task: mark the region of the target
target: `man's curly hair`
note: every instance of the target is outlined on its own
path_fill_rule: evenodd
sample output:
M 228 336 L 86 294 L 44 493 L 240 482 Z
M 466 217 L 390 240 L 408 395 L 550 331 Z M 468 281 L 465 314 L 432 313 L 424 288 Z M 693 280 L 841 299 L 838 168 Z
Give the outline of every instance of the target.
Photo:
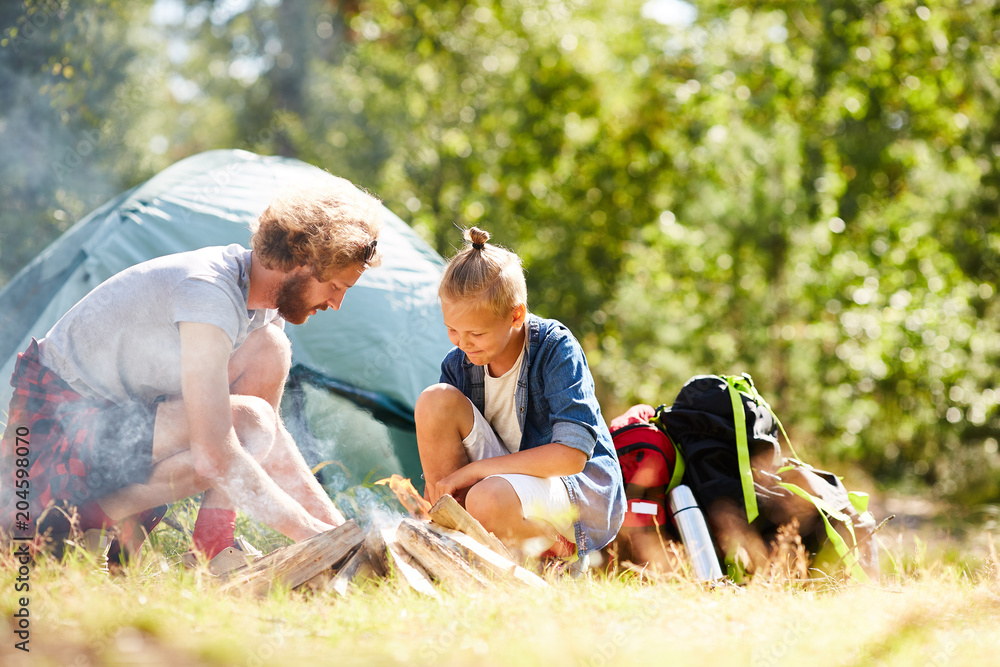
M 284 193 L 275 198 L 251 228 L 251 247 L 264 266 L 274 270 L 289 271 L 301 266 L 309 267 L 317 280 L 324 282 L 332 278 L 334 272 L 355 264 L 365 264 L 366 249 L 379 237 L 382 209 L 378 199 L 343 178 L 330 177 L 314 185 Z M 377 252 L 366 264 L 372 268 L 381 264 L 382 255 Z

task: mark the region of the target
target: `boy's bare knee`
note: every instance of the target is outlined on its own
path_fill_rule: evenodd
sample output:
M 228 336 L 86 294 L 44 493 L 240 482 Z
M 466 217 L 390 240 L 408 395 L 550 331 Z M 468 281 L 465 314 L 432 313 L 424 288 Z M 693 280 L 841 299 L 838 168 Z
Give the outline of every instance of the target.
M 511 525 L 522 521 L 520 501 L 516 493 L 509 483 L 502 479 L 493 477 L 483 480 L 472 486 L 468 492 L 465 504 L 467 511 L 489 530 L 495 533 L 500 534 L 509 532 Z
M 266 400 L 253 396 L 232 396 L 233 424 L 240 442 L 246 451 L 258 461 L 266 457 L 274 443 L 278 425 L 277 418 L 274 410 Z
M 426 388 L 419 396 L 414 411 L 415 421 L 425 422 L 446 417 L 453 417 L 463 405 L 468 405 L 468 400 L 460 390 L 453 386 L 445 383 L 439 383 Z

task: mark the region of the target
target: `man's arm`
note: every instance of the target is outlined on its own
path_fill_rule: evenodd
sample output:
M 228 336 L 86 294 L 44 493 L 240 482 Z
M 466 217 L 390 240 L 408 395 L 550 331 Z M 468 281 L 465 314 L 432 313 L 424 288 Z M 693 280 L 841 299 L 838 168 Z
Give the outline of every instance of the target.
M 228 378 L 228 364 L 233 343 L 223 330 L 213 325 L 189 322 L 180 322 L 182 394 L 188 423 L 191 450 L 196 472 L 226 494 L 234 504 L 252 516 L 294 540 L 303 540 L 333 527 L 313 517 L 276 484 L 241 446 L 234 428 Z
M 313 516 L 324 522 L 333 526 L 338 526 L 344 523 L 346 519 L 333 503 L 329 495 L 319 482 L 304 459 L 293 438 L 279 419 L 275 445 L 262 464 L 269 476 L 295 500 Z
M 287 377 L 290 344 L 280 325 L 285 321 L 279 318 L 267 325 L 251 332 L 229 360 L 230 395 L 257 396 L 267 401 L 279 416 L 281 399 Z M 345 518 L 334 505 L 329 495 L 310 470 L 293 438 L 279 417 L 276 434 L 269 453 L 263 457 L 256 457 L 268 476 L 314 517 L 325 523 L 338 526 L 345 522 Z

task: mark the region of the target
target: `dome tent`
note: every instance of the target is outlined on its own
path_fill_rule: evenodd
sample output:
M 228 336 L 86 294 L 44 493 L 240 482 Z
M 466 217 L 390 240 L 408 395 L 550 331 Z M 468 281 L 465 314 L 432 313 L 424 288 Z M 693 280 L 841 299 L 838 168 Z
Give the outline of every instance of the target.
M 445 262 L 408 225 L 383 206 L 383 228 L 378 245 L 384 259 L 380 267 L 366 272 L 348 293 L 340 311 L 319 312 L 302 325 L 285 325 L 293 350 L 293 366 L 282 411 L 309 464 L 333 458 L 344 465 L 328 468 L 350 472 L 348 483 L 393 472 L 419 478 L 419 461 L 413 429 L 413 408 L 421 389 L 438 380 L 440 360 L 450 348 L 437 298 L 437 286 Z M 241 150 L 215 150 L 184 159 L 140 185 L 107 202 L 70 228 L 13 278 L 0 294 L 0 409 L 5 413 L 11 394 L 10 379 L 17 353 L 24 350 L 32 337 L 41 338 L 62 315 L 94 287 L 121 270 L 150 258 L 212 245 L 249 244 L 249 227 L 279 191 L 331 176 L 322 170 L 294 159 L 261 156 Z

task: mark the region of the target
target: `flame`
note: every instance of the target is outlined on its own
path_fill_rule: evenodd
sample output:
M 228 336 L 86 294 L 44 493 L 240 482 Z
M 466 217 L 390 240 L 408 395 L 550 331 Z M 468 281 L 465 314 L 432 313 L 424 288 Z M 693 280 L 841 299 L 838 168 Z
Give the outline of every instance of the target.
M 378 485 L 388 485 L 395 494 L 405 509 L 415 518 L 429 519 L 429 512 L 432 505 L 419 494 L 408 478 L 404 478 L 397 474 L 393 474 L 389 477 L 373 482 Z

